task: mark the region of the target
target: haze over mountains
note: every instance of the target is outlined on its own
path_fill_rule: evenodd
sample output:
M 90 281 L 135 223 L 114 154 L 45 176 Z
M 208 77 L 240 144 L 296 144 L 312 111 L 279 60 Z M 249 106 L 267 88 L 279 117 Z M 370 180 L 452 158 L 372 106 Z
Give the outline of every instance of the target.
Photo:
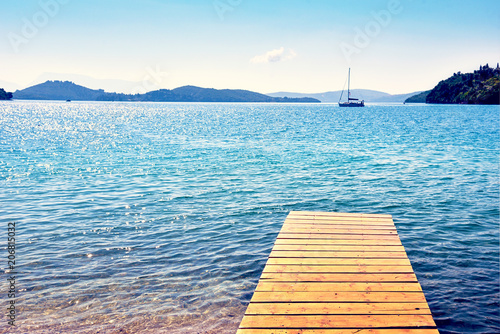
M 47 72 L 38 76 L 30 85 L 31 86 L 49 81 L 54 81 L 56 77 L 58 81 L 66 81 L 73 82 L 85 87 L 96 90 L 102 89 L 107 92 L 118 92 L 126 94 L 131 94 L 144 93 L 148 90 L 154 90 L 162 88 L 158 85 L 156 80 L 148 80 L 146 85 L 142 82 L 138 82 L 115 79 L 97 79 L 93 77 L 85 75 L 77 74 L 51 73 Z M 150 88 L 146 90 L 145 86 Z
M 351 92 L 351 97 L 358 98 L 367 102 L 404 102 L 408 98 L 417 94 L 421 93 L 421 91 L 404 94 L 393 95 L 383 92 L 373 90 L 359 89 L 352 89 Z M 342 91 L 341 90 L 337 91 L 333 91 L 321 93 L 311 94 L 302 93 L 284 92 L 279 92 L 267 94 L 267 95 L 275 97 L 281 97 L 298 98 L 308 96 L 317 99 L 324 103 L 336 103 L 339 101 Z M 347 91 L 344 91 L 343 99 L 347 99 Z
M 108 93 L 103 89 L 92 89 L 67 81 L 48 81 L 14 92 L 14 99 L 45 100 L 120 101 L 148 101 L 201 102 L 312 102 L 335 103 L 339 101 L 342 91 L 335 91 L 312 94 L 288 92 L 279 92 L 268 94 L 262 94 L 245 90 L 237 90 L 225 89 L 221 90 L 191 86 L 184 86 L 170 90 L 166 89 L 161 89 L 141 94 Z M 417 92 L 407 94 L 395 95 L 373 90 L 355 89 L 351 91 L 351 96 L 370 102 L 402 102 L 409 97 L 419 93 Z M 343 98 L 347 98 L 347 92 L 344 92 Z
M 280 103 L 284 102 L 301 103 L 319 103 L 320 101 L 316 99 L 307 97 L 299 98 L 289 98 L 273 97 L 258 93 L 245 90 L 233 90 L 225 89 L 221 90 L 191 86 L 184 86 L 172 90 L 162 89 L 148 92 L 144 94 L 136 94 L 108 93 L 101 89 L 96 90 L 87 88 L 68 81 L 47 81 L 47 82 L 14 92 L 14 99 L 35 100 L 61 100 L 90 101 L 134 101 L 139 102 L 143 101 L 152 102 L 275 102 Z
M 11 92 L 33 86 L 50 81 L 66 81 L 73 82 L 85 87 L 96 90 L 102 89 L 107 92 L 119 92 L 129 94 L 145 93 L 145 90 L 151 90 L 160 89 L 161 77 L 162 73 L 158 74 L 154 73 L 155 77 L 151 76 L 145 76 L 146 82 L 142 81 L 131 81 L 116 79 L 99 79 L 87 75 L 68 73 L 64 73 L 44 72 L 38 76 L 32 81 L 23 85 L 6 81 L 0 80 L 0 87 Z

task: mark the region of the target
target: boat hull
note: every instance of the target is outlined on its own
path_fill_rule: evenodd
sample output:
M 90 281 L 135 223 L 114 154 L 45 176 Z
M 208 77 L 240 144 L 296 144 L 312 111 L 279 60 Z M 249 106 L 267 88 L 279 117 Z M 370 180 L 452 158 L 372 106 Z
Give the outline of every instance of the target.
M 363 102 L 359 103 L 347 102 L 343 103 L 339 103 L 339 107 L 364 107 L 364 103 Z

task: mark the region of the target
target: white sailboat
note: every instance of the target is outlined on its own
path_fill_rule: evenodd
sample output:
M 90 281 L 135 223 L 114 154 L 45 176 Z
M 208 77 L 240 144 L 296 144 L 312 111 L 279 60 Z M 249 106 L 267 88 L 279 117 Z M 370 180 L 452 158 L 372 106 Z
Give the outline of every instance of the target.
M 341 107 L 364 107 L 364 100 L 360 100 L 356 98 L 352 98 L 350 92 L 350 69 L 349 67 L 348 80 L 348 98 L 347 102 L 341 102 L 344 91 L 343 89 L 338 103 L 340 108 Z

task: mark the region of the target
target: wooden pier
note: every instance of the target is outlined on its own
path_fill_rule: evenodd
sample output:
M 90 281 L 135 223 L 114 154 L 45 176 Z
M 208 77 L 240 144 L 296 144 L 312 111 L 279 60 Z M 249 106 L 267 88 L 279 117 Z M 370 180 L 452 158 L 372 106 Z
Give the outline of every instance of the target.
M 352 334 L 356 333 L 389 334 L 438 334 L 433 317 L 390 215 L 292 211 L 287 217 L 273 248 L 237 334 Z

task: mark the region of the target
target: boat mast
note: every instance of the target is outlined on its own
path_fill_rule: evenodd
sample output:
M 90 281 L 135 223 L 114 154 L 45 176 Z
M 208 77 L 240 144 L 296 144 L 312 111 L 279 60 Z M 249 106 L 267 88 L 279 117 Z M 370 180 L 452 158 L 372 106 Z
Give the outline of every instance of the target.
M 348 78 L 348 102 L 350 99 L 350 69 L 349 67 Z

